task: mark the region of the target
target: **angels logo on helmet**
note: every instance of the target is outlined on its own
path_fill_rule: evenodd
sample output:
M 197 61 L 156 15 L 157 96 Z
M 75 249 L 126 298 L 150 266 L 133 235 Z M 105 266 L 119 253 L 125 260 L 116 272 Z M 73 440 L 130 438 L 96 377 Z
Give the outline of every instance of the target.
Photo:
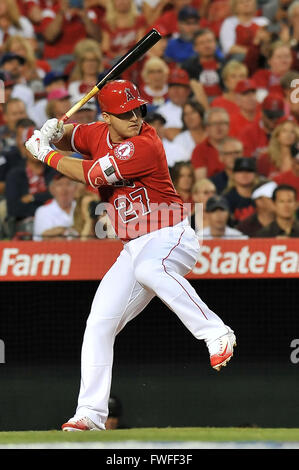
M 124 89 L 126 96 L 128 102 L 135 99 L 135 98 L 132 93 L 130 89 L 129 88 L 125 88 L 125 91 Z
M 127 160 L 133 156 L 135 149 L 134 145 L 131 141 L 127 141 L 123 143 L 122 143 L 119 145 L 114 149 L 114 153 L 117 158 L 121 160 Z

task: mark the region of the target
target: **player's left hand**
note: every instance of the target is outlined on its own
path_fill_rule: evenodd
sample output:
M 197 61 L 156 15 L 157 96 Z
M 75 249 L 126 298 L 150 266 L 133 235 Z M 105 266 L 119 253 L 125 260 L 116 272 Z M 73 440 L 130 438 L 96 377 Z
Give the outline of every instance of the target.
M 64 129 L 63 122 L 59 121 L 55 118 L 54 118 L 47 120 L 40 130 L 43 135 L 48 138 L 49 142 L 53 142 L 53 143 L 57 142 L 63 137 L 64 133 Z
M 28 151 L 37 159 L 43 162 L 44 161 L 47 154 L 53 150 L 50 146 L 49 141 L 49 139 L 38 130 L 35 130 L 33 135 L 31 136 L 29 140 L 26 141 L 25 146 Z

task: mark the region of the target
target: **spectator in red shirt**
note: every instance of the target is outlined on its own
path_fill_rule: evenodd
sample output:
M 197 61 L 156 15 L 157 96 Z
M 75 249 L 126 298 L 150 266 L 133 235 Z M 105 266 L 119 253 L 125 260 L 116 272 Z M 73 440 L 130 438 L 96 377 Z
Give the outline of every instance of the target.
M 257 8 L 255 0 L 232 0 L 232 12 L 234 16 L 231 16 L 225 19 L 221 25 L 219 39 L 220 37 L 220 42 L 223 52 L 226 56 L 234 56 L 241 60 L 243 59 L 257 32 L 260 27 L 269 24 L 269 20 L 267 18 L 257 15 Z
M 235 114 L 231 117 L 230 128 L 230 135 L 239 138 L 242 131 L 245 127 L 253 122 L 257 119 L 259 115 L 258 110 L 258 104 L 256 94 L 256 86 L 254 82 L 249 79 L 239 81 L 235 89 L 235 93 L 237 93 L 237 101 L 239 108 L 239 112 Z
M 173 9 L 170 0 L 143 0 L 142 3 L 141 10 L 146 20 L 148 26 L 150 26 L 160 19 L 164 13 L 165 12 L 170 10 Z
M 258 158 L 260 154 L 265 152 L 268 146 L 270 137 L 275 127 L 284 115 L 284 109 L 285 105 L 283 100 L 280 95 L 269 94 L 264 100 L 261 106 L 261 118 L 246 126 L 243 131 L 241 131 L 239 136 L 244 145 L 244 154 L 245 156 Z
M 134 0 L 110 0 L 107 4 L 106 13 L 101 25 L 102 29 L 102 50 L 104 55 L 113 63 L 118 58 L 125 54 L 144 34 L 146 27 L 146 22 L 144 17 L 138 13 Z
M 231 118 L 235 113 L 239 112 L 239 107 L 237 103 L 237 95 L 235 91 L 236 86 L 239 81 L 244 80 L 248 77 L 248 70 L 246 66 L 242 63 L 235 60 L 231 60 L 224 66 L 221 72 L 222 81 L 224 85 L 225 89 L 224 93 L 221 96 L 214 98 L 211 104 L 212 107 L 223 107 L 229 114 Z
M 98 41 L 102 40 L 99 26 L 97 22 L 99 21 L 94 10 L 88 10 L 84 8 L 72 8 L 69 0 L 56 0 L 52 6 L 43 11 L 43 20 L 41 24 L 41 30 L 45 43 L 44 45 L 43 58 L 47 60 L 52 68 L 58 71 L 63 72 L 68 63 L 73 60 L 73 49 L 77 42 L 89 36 Z
M 261 69 L 253 74 L 252 79 L 256 84 L 258 90 L 267 93 L 269 92 L 279 94 L 283 97 L 283 91 L 281 87 L 280 80 L 291 68 L 293 60 L 291 49 L 289 45 L 281 41 L 277 41 L 271 45 L 268 60 L 269 69 Z
M 164 12 L 157 20 L 153 25 L 153 27 L 160 31 L 163 36 L 172 36 L 173 34 L 178 32 L 178 13 L 183 7 L 191 5 L 199 7 L 193 4 L 192 0 L 172 0 L 173 8 Z
M 204 90 L 210 101 L 214 98 L 222 94 L 221 70 L 222 66 L 222 61 L 216 56 L 217 44 L 214 33 L 208 29 L 202 29 L 195 33 L 193 42 L 196 55 L 190 58 L 181 65 L 183 69 L 184 69 L 188 72 L 190 79 L 194 79 L 202 83 Z
M 277 173 L 289 171 L 292 166 L 292 158 L 291 149 L 293 144 L 299 140 L 299 126 L 293 121 L 287 120 L 276 126 L 271 136 L 267 152 L 260 155 L 257 163 L 258 167 L 258 171 L 260 174 L 271 178 L 277 174 Z
M 214 1 L 206 0 L 201 1 L 200 13 L 202 18 L 201 23 L 202 27 L 211 29 L 214 33 L 218 40 L 219 37 L 220 29 L 223 22 L 225 18 L 229 17 L 231 14 L 231 0 L 218 0 Z
M 141 75 L 144 84 L 139 87 L 141 95 L 144 99 L 148 101 L 148 110 L 153 111 L 165 103 L 168 97 L 168 81 L 169 69 L 165 61 L 158 57 L 150 57 L 145 63 L 142 70 Z
M 299 201 L 299 149 L 298 142 L 291 147 L 291 152 L 292 162 L 290 170 L 282 172 L 278 174 L 272 178 L 278 185 L 286 184 L 291 186 L 295 188 L 297 195 L 297 201 Z
M 224 164 L 220 161 L 218 147 L 221 141 L 228 135 L 229 129 L 229 115 L 223 108 L 212 108 L 206 112 L 204 120 L 205 130 L 206 128 L 207 137 L 199 144 L 194 149 L 191 158 L 192 165 L 195 171 L 195 178 L 198 180 L 207 177 L 209 178 L 218 172 L 222 171 L 224 168 Z

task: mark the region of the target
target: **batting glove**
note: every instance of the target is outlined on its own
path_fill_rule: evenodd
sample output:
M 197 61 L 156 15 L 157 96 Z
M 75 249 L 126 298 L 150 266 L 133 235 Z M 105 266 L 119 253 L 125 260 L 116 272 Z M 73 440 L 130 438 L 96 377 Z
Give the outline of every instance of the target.
M 33 135 L 31 136 L 29 140 L 26 141 L 25 146 L 28 151 L 37 159 L 43 162 L 49 152 L 53 152 L 53 150 L 50 146 L 49 139 L 45 136 L 39 130 L 35 130 Z
M 40 130 L 43 135 L 48 138 L 49 142 L 53 142 L 53 143 L 57 142 L 63 137 L 64 133 L 64 127 L 63 122 L 59 121 L 55 118 L 52 119 L 48 120 L 47 120 Z

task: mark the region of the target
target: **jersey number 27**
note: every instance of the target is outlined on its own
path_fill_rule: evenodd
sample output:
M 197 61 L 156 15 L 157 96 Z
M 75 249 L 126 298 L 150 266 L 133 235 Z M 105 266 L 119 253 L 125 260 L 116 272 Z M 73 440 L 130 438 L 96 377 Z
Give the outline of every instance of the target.
M 114 200 L 114 206 L 118 213 L 123 223 L 125 224 L 139 217 L 139 215 L 145 215 L 151 212 L 150 205 L 150 200 L 149 200 L 146 188 L 142 187 L 131 192 L 127 195 L 122 195 Z M 139 212 L 140 210 L 142 214 L 138 214 L 136 210 L 136 204 L 137 202 Z

